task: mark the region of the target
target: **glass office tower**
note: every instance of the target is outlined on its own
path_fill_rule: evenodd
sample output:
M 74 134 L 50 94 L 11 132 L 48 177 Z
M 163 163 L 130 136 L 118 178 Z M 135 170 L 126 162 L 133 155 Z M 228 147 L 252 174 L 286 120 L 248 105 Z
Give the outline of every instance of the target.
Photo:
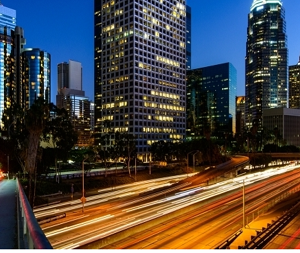
M 289 108 L 298 109 L 300 109 L 300 56 L 298 64 L 290 66 L 289 67 Z
M 147 162 L 150 154 L 149 149 L 151 144 L 160 140 L 176 142 L 182 141 L 185 136 L 185 112 L 186 82 L 185 77 L 186 73 L 186 5 L 185 0 L 117 0 L 113 1 L 105 0 L 95 0 L 95 92 L 95 142 L 98 143 L 101 134 L 109 131 L 133 134 L 137 139 L 138 157 Z M 110 128 L 105 127 L 104 121 L 110 121 Z
M 191 138 L 196 138 L 200 136 L 205 136 L 207 132 L 212 136 L 218 138 L 223 138 L 225 133 L 230 134 L 235 133 L 236 127 L 236 98 L 237 76 L 237 71 L 231 63 L 225 63 L 223 64 L 215 65 L 191 70 L 187 70 L 187 136 Z
M 43 97 L 49 104 L 51 101 L 50 83 L 51 63 L 51 58 L 50 54 L 37 48 L 28 48 L 23 51 L 22 55 L 23 61 L 23 81 L 25 85 L 26 92 L 25 103 L 25 108 L 29 109 L 30 107 L 38 97 Z
M 262 113 L 264 109 L 283 107 L 287 107 L 288 100 L 287 83 L 287 77 L 288 73 L 287 68 L 288 56 L 285 17 L 285 13 L 281 0 L 254 0 L 248 18 L 248 22 L 245 65 L 246 67 L 246 90 L 246 123 L 249 128 L 254 124 L 260 127 L 262 126 Z
M 0 126 L 3 127 L 2 122 L 2 117 L 4 109 L 10 107 L 14 98 L 16 86 L 14 75 L 16 70 L 15 71 L 14 58 L 14 30 L 16 26 L 16 11 L 12 9 L 0 5 L 0 34 L 1 38 L 0 43 Z

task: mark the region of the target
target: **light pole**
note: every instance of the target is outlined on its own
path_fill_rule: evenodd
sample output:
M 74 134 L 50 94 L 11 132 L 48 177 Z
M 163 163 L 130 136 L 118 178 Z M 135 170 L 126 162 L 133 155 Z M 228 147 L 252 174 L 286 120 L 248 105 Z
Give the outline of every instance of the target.
M 150 152 L 149 161 L 149 175 L 151 175 L 151 154 Z
M 188 172 L 189 158 L 189 154 L 193 153 L 195 151 L 192 151 L 188 153 L 187 156 L 187 169 L 186 167 L 187 173 L 187 178 L 188 176 Z
M 195 155 L 201 151 L 197 150 L 196 151 L 193 155 L 193 172 L 195 172 Z
M 8 177 L 8 181 L 9 179 L 9 154 L 7 157 L 7 163 Z
M 242 190 L 243 196 L 243 228 L 245 228 L 245 189 L 244 178 L 243 180 L 243 192 Z
M 82 204 L 82 213 L 84 213 L 84 204 L 86 201 L 85 195 L 84 192 L 84 161 L 88 159 L 86 158 L 84 158 L 82 162 L 82 196 L 80 200 L 81 200 Z
M 136 163 L 136 156 L 135 159 L 135 182 L 136 180 L 136 176 L 137 172 L 136 168 L 137 170 Z

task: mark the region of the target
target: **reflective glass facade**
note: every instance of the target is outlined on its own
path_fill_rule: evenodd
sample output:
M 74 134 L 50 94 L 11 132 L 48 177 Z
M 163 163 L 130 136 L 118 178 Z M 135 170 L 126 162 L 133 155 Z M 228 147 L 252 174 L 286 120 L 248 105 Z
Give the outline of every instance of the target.
M 254 122 L 260 126 L 262 125 L 262 113 L 264 109 L 283 107 L 287 107 L 288 101 L 287 80 L 288 70 L 287 68 L 288 56 L 285 17 L 285 13 L 280 0 L 254 0 L 248 18 L 248 22 L 245 65 L 246 67 L 246 116 L 246 124 L 250 127 Z
M 26 109 L 30 108 L 30 107 L 38 97 L 43 97 L 49 103 L 51 102 L 50 89 L 51 80 L 50 76 L 51 72 L 51 59 L 50 54 L 37 48 L 32 49 L 25 49 L 22 54 L 23 62 L 23 80 L 25 87 L 26 91 L 26 95 L 25 99 Z
M 185 0 L 160 0 L 156 1 L 148 0 L 117 0 L 113 1 L 103 0 L 95 0 L 95 129 L 96 143 L 102 133 L 110 130 L 129 133 L 137 136 L 137 144 L 138 152 L 145 160 L 149 154 L 149 148 L 151 144 L 159 140 L 164 140 L 176 142 L 183 141 L 185 135 L 186 77 L 186 7 Z M 110 129 L 103 127 L 103 121 L 110 121 L 111 125 Z
M 10 106 L 14 97 L 16 86 L 15 80 L 15 76 L 14 53 L 14 44 L 15 46 L 14 37 L 14 31 L 16 24 L 16 11 L 5 7 L 0 5 L 0 62 L 0 126 L 2 126 L 2 117 L 4 109 Z
M 187 71 L 187 136 L 192 138 L 196 136 L 203 136 L 206 132 L 210 132 L 211 135 L 217 137 L 223 137 L 225 133 L 235 133 L 236 127 L 236 98 L 237 76 L 237 71 L 231 63 L 221 64 Z

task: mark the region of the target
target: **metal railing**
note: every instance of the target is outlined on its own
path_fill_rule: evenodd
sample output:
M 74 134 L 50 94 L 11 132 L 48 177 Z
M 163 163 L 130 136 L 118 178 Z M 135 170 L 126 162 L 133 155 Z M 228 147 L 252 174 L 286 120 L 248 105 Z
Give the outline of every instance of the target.
M 22 187 L 18 179 L 17 180 L 17 213 L 18 235 L 18 249 L 53 249 L 51 245 L 40 227 L 35 217 L 31 207 L 26 196 Z

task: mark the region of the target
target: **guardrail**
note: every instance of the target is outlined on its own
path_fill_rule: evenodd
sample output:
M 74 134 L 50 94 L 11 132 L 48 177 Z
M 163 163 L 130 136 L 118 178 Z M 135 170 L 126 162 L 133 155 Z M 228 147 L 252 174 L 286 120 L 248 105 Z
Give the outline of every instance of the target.
M 17 180 L 17 189 L 18 187 L 17 196 L 17 212 L 18 234 L 18 249 L 53 249 L 51 245 L 40 227 L 34 215 L 31 207 L 26 196 L 22 187 L 18 179 Z

